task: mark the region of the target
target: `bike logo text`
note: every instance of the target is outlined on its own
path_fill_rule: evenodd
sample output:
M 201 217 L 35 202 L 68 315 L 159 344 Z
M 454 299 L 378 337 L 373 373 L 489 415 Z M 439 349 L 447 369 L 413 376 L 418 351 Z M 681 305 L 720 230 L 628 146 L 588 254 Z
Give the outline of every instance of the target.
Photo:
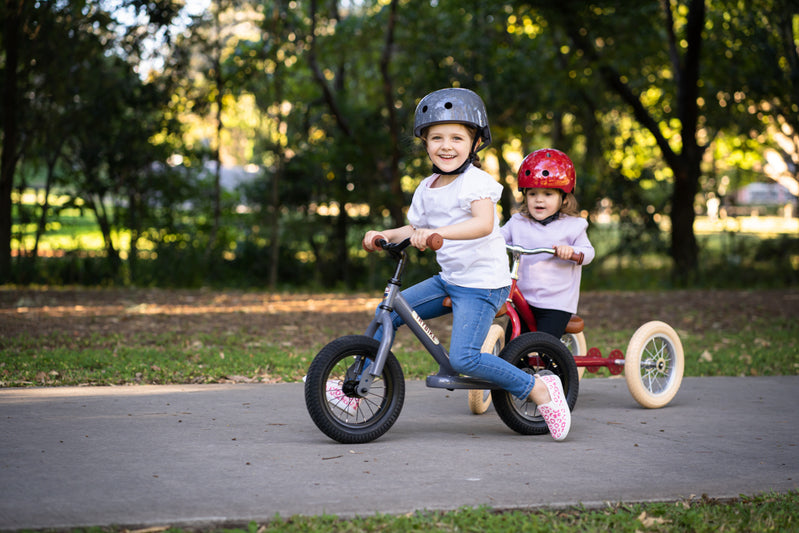
M 412 315 L 415 321 L 423 330 L 433 343 L 437 345 L 440 343 L 437 337 L 418 315 L 415 311 L 412 311 Z

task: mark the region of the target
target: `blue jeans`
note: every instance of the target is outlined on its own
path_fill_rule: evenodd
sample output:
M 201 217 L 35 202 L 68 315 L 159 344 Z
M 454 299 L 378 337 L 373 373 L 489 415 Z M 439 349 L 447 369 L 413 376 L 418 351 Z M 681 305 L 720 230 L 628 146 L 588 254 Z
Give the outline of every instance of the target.
M 453 322 L 449 353 L 451 366 L 459 373 L 488 381 L 509 392 L 520 399 L 526 398 L 532 389 L 535 380 L 532 376 L 500 358 L 488 353 L 481 353 L 481 347 L 498 309 L 508 297 L 510 286 L 497 289 L 483 289 L 463 287 L 447 283 L 437 275 L 402 291 L 402 295 L 421 318 L 426 320 L 453 312 Z M 396 312 L 391 313 L 394 330 L 405 323 Z M 445 307 L 441 304 L 447 295 L 452 299 L 452 308 Z M 382 339 L 382 327 L 374 334 L 377 340 Z

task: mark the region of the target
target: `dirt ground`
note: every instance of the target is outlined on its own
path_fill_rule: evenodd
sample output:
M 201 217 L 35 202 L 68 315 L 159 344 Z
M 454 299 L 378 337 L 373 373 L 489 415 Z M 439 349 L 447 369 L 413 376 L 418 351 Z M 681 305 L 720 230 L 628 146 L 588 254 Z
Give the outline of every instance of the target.
M 315 345 L 340 335 L 363 332 L 378 301 L 375 295 L 311 294 L 273 294 L 262 292 L 193 290 L 121 289 L 22 289 L 0 288 L 0 350 L 3 346 L 3 340 L 22 335 L 36 336 L 67 332 L 73 337 L 85 340 L 113 335 L 117 342 L 136 343 L 138 338 L 156 333 L 195 334 L 231 333 L 259 336 L 273 340 L 289 337 L 293 345 Z M 584 292 L 581 296 L 579 313 L 586 323 L 586 330 L 633 330 L 648 320 L 663 320 L 682 332 L 701 333 L 709 328 L 733 332 L 746 327 L 756 318 L 781 316 L 799 318 L 799 289 L 757 291 L 730 290 L 639 292 Z M 432 322 L 431 327 L 446 329 L 446 322 Z

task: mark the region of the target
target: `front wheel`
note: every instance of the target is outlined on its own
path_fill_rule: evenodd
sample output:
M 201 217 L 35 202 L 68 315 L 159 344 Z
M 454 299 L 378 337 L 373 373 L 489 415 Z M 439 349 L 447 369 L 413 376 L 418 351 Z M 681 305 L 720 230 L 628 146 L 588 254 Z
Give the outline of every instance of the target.
M 634 399 L 644 408 L 661 408 L 672 400 L 681 384 L 684 368 L 684 354 L 680 338 L 673 328 L 664 322 L 651 321 L 644 324 L 634 333 L 628 345 L 624 366 L 625 378 L 629 390 Z
M 501 354 L 502 358 L 531 375 L 545 369 L 551 371 L 561 379 L 569 408 L 573 411 L 576 404 L 579 388 L 579 380 L 575 363 L 572 355 L 558 339 L 546 333 L 535 332 L 522 334 L 507 345 Z M 531 435 L 545 434 L 549 431 L 545 422 L 536 405 L 527 399 L 519 400 L 505 390 L 500 389 L 491 391 L 495 409 L 500 417 L 507 426 L 520 434 Z
M 320 430 L 332 439 L 344 444 L 356 444 L 369 442 L 378 438 L 388 431 L 398 418 L 404 402 L 405 389 L 404 376 L 400 365 L 393 353 L 389 353 L 381 375 L 375 377 L 367 396 L 362 397 L 356 392 L 360 377 L 374 363 L 379 347 L 378 341 L 366 336 L 353 335 L 338 338 L 322 348 L 310 365 L 305 382 L 305 397 L 306 407 L 313 421 Z

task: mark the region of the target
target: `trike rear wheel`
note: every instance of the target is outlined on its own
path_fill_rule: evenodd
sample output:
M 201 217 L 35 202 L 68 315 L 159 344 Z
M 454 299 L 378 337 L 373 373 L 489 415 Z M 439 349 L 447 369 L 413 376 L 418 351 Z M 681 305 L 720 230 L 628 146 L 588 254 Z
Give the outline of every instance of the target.
M 642 406 L 648 408 L 661 408 L 672 400 L 681 384 L 684 368 L 684 355 L 680 338 L 673 328 L 664 322 L 651 321 L 642 325 L 632 336 L 628 346 L 624 364 L 625 379 L 629 390 L 634 399 Z
M 395 356 L 389 353 L 382 372 L 372 383 L 368 395 L 361 397 L 356 390 L 361 375 L 375 360 L 379 346 L 378 341 L 366 336 L 353 335 L 338 338 L 322 348 L 310 365 L 305 381 L 305 399 L 308 412 L 316 426 L 331 439 L 347 444 L 355 444 L 369 442 L 382 436 L 397 420 L 404 402 L 405 389 L 404 376 L 400 365 Z
M 569 408 L 573 410 L 576 404 L 579 388 L 579 380 L 575 363 L 571 353 L 556 337 L 540 332 L 522 334 L 507 345 L 500 356 L 515 366 L 530 374 L 534 374 L 545 369 L 551 371 L 561 379 Z M 491 390 L 495 408 L 500 417 L 507 426 L 518 433 L 528 435 L 546 434 L 549 430 L 543 418 L 537 408 L 536 404 L 526 399 L 519 400 L 503 389 Z
M 491 326 L 481 349 L 482 353 L 491 353 L 498 357 L 505 345 L 505 330 L 502 325 L 496 323 Z M 491 390 L 468 390 L 468 400 L 470 411 L 474 414 L 484 414 L 491 404 Z
M 575 359 L 575 362 L 579 361 L 579 357 L 587 355 L 587 343 L 583 332 L 581 331 L 577 333 L 566 333 L 561 337 L 561 341 L 568 349 Z M 577 366 L 578 378 L 581 379 L 585 371 L 585 366 Z

